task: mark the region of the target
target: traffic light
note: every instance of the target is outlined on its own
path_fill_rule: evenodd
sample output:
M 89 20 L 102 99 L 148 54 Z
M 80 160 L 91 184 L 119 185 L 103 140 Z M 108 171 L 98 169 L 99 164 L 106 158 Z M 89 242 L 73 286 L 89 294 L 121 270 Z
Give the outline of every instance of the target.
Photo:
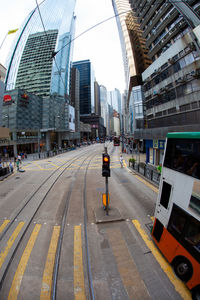
M 107 154 L 103 153 L 102 156 L 103 163 L 102 166 L 102 176 L 105 177 L 110 177 L 110 156 Z

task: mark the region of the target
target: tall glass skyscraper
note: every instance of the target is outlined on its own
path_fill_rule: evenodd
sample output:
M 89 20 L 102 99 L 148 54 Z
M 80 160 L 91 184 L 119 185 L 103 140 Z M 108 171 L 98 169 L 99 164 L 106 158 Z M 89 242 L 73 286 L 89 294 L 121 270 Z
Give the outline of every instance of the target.
M 11 52 L 11 54 L 8 60 L 6 83 L 6 90 L 10 90 L 16 88 L 21 88 L 40 96 L 47 97 L 51 95 L 65 96 L 69 94 L 71 58 L 72 54 L 73 46 L 72 40 L 74 36 L 75 22 L 74 11 L 76 0 L 47 0 L 42 2 L 39 8 L 34 9 L 25 20 L 16 37 L 16 42 Z M 51 55 L 57 53 L 53 59 Z

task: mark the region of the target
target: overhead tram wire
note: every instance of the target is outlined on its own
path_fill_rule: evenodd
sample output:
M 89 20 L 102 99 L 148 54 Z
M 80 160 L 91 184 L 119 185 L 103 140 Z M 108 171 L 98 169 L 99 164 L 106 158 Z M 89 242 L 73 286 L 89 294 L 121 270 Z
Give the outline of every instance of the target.
M 116 14 L 90 27 L 81 33 L 65 45 L 62 47 L 57 51 L 52 53 L 52 58 L 53 58 L 62 50 L 71 43 L 78 38 L 89 31 L 98 26 L 106 22 L 123 14 L 125 14 L 129 12 L 135 12 L 132 9 Z M 153 6 L 157 4 L 161 4 L 164 2 L 160 1 L 156 1 L 152 4 L 148 4 L 144 6 L 146 7 L 149 6 Z M 181 0 L 174 0 L 176 1 L 172 1 L 175 3 L 184 2 Z M 166 3 L 173 5 L 171 1 L 170 0 L 166 0 Z

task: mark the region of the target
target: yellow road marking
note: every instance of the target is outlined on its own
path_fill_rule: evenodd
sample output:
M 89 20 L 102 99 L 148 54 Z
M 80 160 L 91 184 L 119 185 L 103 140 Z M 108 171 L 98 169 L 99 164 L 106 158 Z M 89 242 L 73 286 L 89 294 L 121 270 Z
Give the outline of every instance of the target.
M 25 223 L 26 222 L 20 222 L 14 231 L 9 239 L 5 248 L 0 254 L 0 268 L 1 268 L 9 252 L 9 250 L 10 250 L 18 235 Z
M 57 168 L 61 167 L 51 162 L 48 162 L 49 164 Z
M 44 170 L 37 162 L 33 162 L 33 164 L 35 164 L 40 170 Z
M 81 231 L 81 226 L 75 226 L 74 231 L 74 292 L 75 300 L 82 300 L 86 299 L 85 289 L 84 282 L 83 261 L 82 258 L 82 250 Z
M 54 226 L 54 228 L 50 244 L 44 270 L 43 275 L 41 292 L 40 296 L 40 300 L 50 300 L 51 298 L 51 291 L 52 281 L 53 269 L 54 265 L 55 257 L 57 246 L 60 230 L 60 226 Z
M 8 300 L 17 300 L 18 294 L 20 289 L 21 283 L 26 267 L 31 253 L 37 237 L 40 230 L 41 226 L 40 224 L 36 224 L 29 240 L 23 254 L 21 258 L 15 274 L 14 277 L 10 291 L 8 296 Z
M 189 291 L 185 285 L 178 279 L 176 277 L 171 267 L 167 261 L 164 258 L 159 251 L 155 246 L 153 242 L 154 241 L 151 241 L 145 231 L 142 229 L 140 224 L 138 220 L 132 220 L 132 222 L 135 226 L 141 236 L 149 249 L 150 249 L 152 253 L 155 258 L 174 286 L 176 291 L 181 295 L 184 300 L 191 300 L 191 295 Z
M 0 234 L 2 232 L 10 221 L 11 220 L 5 220 L 1 226 L 0 227 Z
M 145 180 L 139 176 L 138 175 L 134 175 L 135 177 L 143 183 L 150 188 L 155 192 L 158 193 L 158 188 L 157 188 L 151 184 L 149 183 Z

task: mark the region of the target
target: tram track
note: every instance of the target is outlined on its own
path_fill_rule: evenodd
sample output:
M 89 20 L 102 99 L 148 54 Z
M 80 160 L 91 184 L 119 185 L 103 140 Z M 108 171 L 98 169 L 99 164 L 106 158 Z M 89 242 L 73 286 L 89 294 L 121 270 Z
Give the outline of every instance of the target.
M 63 164 L 57 169 L 48 176 L 27 199 L 21 203 L 20 207 L 18 207 L 12 215 L 9 222 L 1 234 L 0 239 L 0 290 L 1 290 L 6 275 L 10 265 L 19 246 L 22 240 L 34 218 L 37 213 L 55 184 L 59 179 L 72 164 L 76 161 L 81 159 L 88 152 L 86 151 L 78 155 L 69 162 Z M 27 222 L 20 222 L 16 228 L 17 221 L 21 219 L 21 216 L 24 211 L 29 211 L 28 206 L 29 208 L 30 204 L 33 206 L 27 218 Z M 43 196 L 39 195 L 42 191 Z M 87 160 L 88 156 L 83 160 Z M 50 186 L 48 186 L 49 180 L 50 182 Z M 73 179 L 71 184 L 73 185 Z M 68 193 L 69 195 L 72 193 Z
M 86 195 L 87 177 L 87 172 L 90 164 L 93 159 L 100 152 L 97 152 L 89 159 L 85 170 L 84 179 L 83 197 L 84 219 L 84 235 L 85 239 L 86 255 L 87 272 L 89 291 L 90 299 L 93 300 L 95 299 L 94 295 L 91 270 L 90 261 L 89 249 L 87 231 L 87 199 Z M 52 300 L 56 300 L 56 288 L 58 275 L 59 267 L 59 263 L 61 254 L 62 242 L 64 233 L 64 229 L 66 225 L 66 221 L 68 210 L 70 200 L 72 192 L 75 183 L 75 179 L 71 181 L 71 183 L 70 188 L 69 188 L 65 205 L 65 207 L 62 219 L 60 232 L 56 254 L 53 276 L 52 291 L 51 298 Z M 82 163 L 79 167 L 74 175 L 76 177 L 82 166 L 87 159 L 88 157 L 82 162 Z

